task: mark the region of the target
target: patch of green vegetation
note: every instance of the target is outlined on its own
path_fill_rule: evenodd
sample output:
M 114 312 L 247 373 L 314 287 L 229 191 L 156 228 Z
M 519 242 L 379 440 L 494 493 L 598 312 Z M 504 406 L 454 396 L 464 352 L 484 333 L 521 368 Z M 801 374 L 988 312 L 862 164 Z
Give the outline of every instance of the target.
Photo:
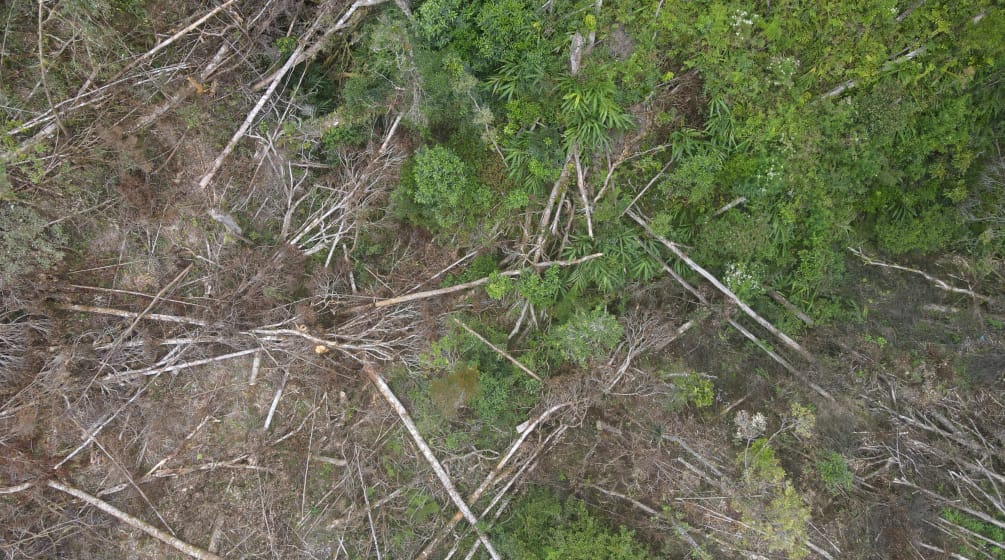
M 635 539 L 634 533 L 623 527 L 614 530 L 595 514 L 588 510 L 583 502 L 574 498 L 563 500 L 544 490 L 534 489 L 516 502 L 506 520 L 494 528 L 492 538 L 505 558 L 524 560 L 593 560 L 601 558 L 609 560 L 644 560 L 652 557 L 646 547 Z
M 836 451 L 831 450 L 822 453 L 816 464 L 816 470 L 822 481 L 826 489 L 832 494 L 837 494 L 843 491 L 847 491 L 851 489 L 854 479 L 854 474 L 851 470 L 845 457 Z
M 547 334 L 548 346 L 564 361 L 571 362 L 584 368 L 590 361 L 606 355 L 620 342 L 624 330 L 615 317 L 602 308 L 598 307 L 590 311 L 576 311 L 565 323 L 551 328 Z
M 941 513 L 941 517 L 948 521 L 995 543 L 1005 543 L 1005 530 L 998 526 L 976 518 L 953 508 L 947 507 Z M 1005 560 L 1005 550 L 1000 546 L 993 545 L 989 542 L 976 539 L 967 539 L 967 544 L 960 546 L 960 553 L 966 555 L 973 555 L 978 554 L 998 560 Z M 996 519 L 1005 521 L 1005 516 L 997 515 Z
M 700 409 L 711 406 L 714 401 L 715 388 L 713 381 L 697 373 L 693 372 L 683 377 L 674 377 L 673 382 L 673 388 L 668 403 L 670 410 L 678 410 L 690 405 Z
M 453 151 L 443 146 L 421 148 L 415 155 L 413 164 L 404 169 L 410 174 L 410 180 L 404 180 L 395 192 L 395 201 L 399 215 L 418 224 L 441 230 L 458 226 L 475 227 L 477 218 L 487 211 L 491 201 L 491 192 L 482 184 L 475 179 L 469 166 Z

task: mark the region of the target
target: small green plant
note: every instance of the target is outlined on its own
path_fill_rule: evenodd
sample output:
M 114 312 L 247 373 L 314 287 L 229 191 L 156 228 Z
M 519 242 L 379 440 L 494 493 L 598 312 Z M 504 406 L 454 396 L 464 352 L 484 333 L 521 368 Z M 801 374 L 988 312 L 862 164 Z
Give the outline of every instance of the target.
M 517 502 L 508 518 L 494 530 L 493 541 L 498 541 L 500 550 L 506 558 L 526 560 L 644 560 L 652 557 L 642 544 L 635 540 L 633 532 L 622 527 L 615 530 L 607 526 L 603 520 L 588 510 L 582 501 L 571 498 L 564 501 L 549 493 L 541 490 L 533 490 Z
M 785 478 L 785 472 L 767 438 L 760 438 L 752 442 L 749 447 L 738 459 L 743 469 L 743 478 L 746 483 L 755 487 L 761 487 L 779 485 Z
M 479 394 L 479 372 L 477 368 L 469 364 L 460 364 L 447 376 L 429 381 L 429 398 L 443 416 L 448 419 L 455 417 L 459 408 L 466 405 Z
M 280 52 L 284 56 L 291 54 L 296 49 L 298 41 L 296 37 L 281 37 L 275 40 L 275 46 Z
M 887 339 L 882 336 L 875 336 L 868 334 L 864 334 L 864 340 L 868 343 L 876 345 L 879 349 L 883 349 L 888 343 Z
M 473 225 L 478 216 L 486 211 L 491 201 L 491 190 L 474 179 L 470 170 L 457 154 L 445 146 L 423 147 L 416 153 L 411 171 L 411 182 L 403 181 L 398 194 L 398 202 L 404 202 L 404 214 L 415 221 L 442 229 L 448 229 L 459 224 Z
M 628 130 L 633 124 L 631 117 L 615 100 L 617 89 L 610 77 L 597 73 L 597 75 L 588 75 L 580 78 L 574 77 L 565 80 L 562 85 L 562 114 L 566 122 L 564 137 L 567 146 L 577 144 L 587 152 L 609 148 L 611 143 L 610 130 Z
M 485 286 L 486 293 L 491 299 L 500 300 L 514 290 L 514 283 L 512 279 L 497 272 L 492 272 L 489 277 L 489 281 Z
M 615 317 L 600 307 L 588 312 L 578 311 L 565 323 L 551 329 L 548 335 L 550 346 L 555 349 L 562 358 L 581 367 L 586 366 L 589 361 L 601 357 L 614 348 L 620 340 L 624 330 Z
M 816 469 L 826 489 L 832 494 L 837 494 L 843 491 L 847 491 L 851 489 L 854 479 L 854 474 L 850 469 L 846 459 L 838 452 L 831 450 L 823 453 L 816 464 Z
M 684 377 L 676 378 L 673 383 L 673 390 L 670 405 L 671 409 L 679 409 L 689 404 L 699 408 L 710 407 L 714 401 L 714 386 L 713 382 L 700 374 L 693 372 Z

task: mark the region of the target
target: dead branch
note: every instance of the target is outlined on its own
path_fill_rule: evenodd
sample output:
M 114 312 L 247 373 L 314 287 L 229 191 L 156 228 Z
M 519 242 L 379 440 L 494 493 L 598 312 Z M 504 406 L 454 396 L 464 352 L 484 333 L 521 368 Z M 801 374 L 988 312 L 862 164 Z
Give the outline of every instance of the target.
M 779 293 L 772 289 L 767 288 L 767 294 L 774 300 L 780 304 L 808 326 L 813 327 L 815 324 L 813 320 L 800 309 Z
M 606 489 L 592 483 L 585 486 L 592 488 L 606 495 L 624 500 L 646 513 L 652 517 L 665 520 L 673 527 L 674 531 L 694 549 L 700 549 L 699 544 L 691 537 L 686 528 L 682 524 L 671 517 L 663 514 L 641 502 L 621 493 Z
M 332 26 L 328 28 L 322 36 L 309 47 L 300 52 L 296 52 L 291 55 L 290 60 L 295 61 L 293 66 L 314 58 L 325 46 L 329 38 L 336 32 L 348 27 L 349 21 L 353 14 L 360 8 L 378 5 L 386 2 L 388 0 L 358 0 L 353 3 L 342 17 Z M 284 72 L 280 69 L 252 86 L 253 91 L 260 90 L 276 80 Z
M 63 484 L 53 480 L 45 482 L 47 486 L 75 497 L 129 525 L 134 528 L 139 530 L 189 556 L 202 560 L 222 560 L 220 556 L 189 544 L 121 510 L 102 500 L 74 487 Z
M 175 34 L 161 42 L 153 48 L 134 60 L 124 68 L 117 73 L 110 81 L 114 81 L 139 64 L 155 55 L 162 50 L 166 48 L 185 35 L 197 28 L 210 19 L 233 4 L 237 0 L 227 0 L 227 1 L 213 9 L 189 25 L 175 33 Z
M 259 352 L 260 348 L 253 348 L 203 359 L 166 366 L 149 368 L 138 370 L 129 371 L 107 375 L 102 380 L 108 382 L 120 382 L 144 376 L 153 376 L 168 372 L 176 372 L 181 370 L 239 357 L 254 353 Z
M 368 307 L 381 308 L 412 301 L 445 295 L 477 287 L 488 283 L 492 277 L 484 277 L 477 280 L 444 288 L 414 293 L 378 301 L 363 306 L 359 306 L 353 309 L 364 309 Z M 577 259 L 537 263 L 531 266 L 538 269 L 545 269 L 552 266 L 566 267 L 573 266 L 601 257 L 604 253 L 595 253 Z M 521 275 L 524 270 L 512 270 L 500 273 L 500 275 L 509 277 Z
M 855 249 L 848 246 L 848 250 L 862 259 L 865 264 L 910 272 L 920 275 L 932 283 L 937 287 L 943 290 L 955 293 L 960 293 L 985 302 L 990 303 L 992 298 L 974 292 L 970 290 L 956 287 L 923 271 L 898 265 L 875 260 L 868 256 L 860 249 Z
M 252 125 L 258 114 L 272 96 L 285 75 L 295 66 L 299 63 L 299 57 L 304 51 L 307 41 L 311 40 L 319 25 L 321 20 L 317 19 L 305 33 L 297 47 L 286 62 L 274 76 L 266 90 L 222 151 L 214 161 L 210 169 L 198 182 L 200 188 L 205 189 L 213 179 L 237 144 L 245 135 Z
M 674 162 L 672 157 L 651 180 L 646 185 L 630 202 L 622 212 L 622 216 L 630 211 L 631 209 L 638 201 L 656 182 L 669 168 Z
M 453 320 L 456 323 L 473 336 L 519 368 L 537 381 L 542 382 L 542 379 L 535 373 L 520 362 L 510 354 L 496 346 L 454 316 Z
M 788 346 L 797 352 L 811 363 L 815 363 L 815 358 L 797 342 L 778 329 L 743 302 L 740 298 L 708 271 L 689 258 L 679 246 L 656 233 L 639 215 L 631 211 L 627 211 L 627 215 L 646 230 L 650 235 L 666 247 L 693 270 L 705 278 L 727 297 L 737 305 L 742 311 Z
M 191 318 L 172 315 L 160 314 L 145 314 L 111 308 L 98 307 L 94 306 L 61 303 L 54 305 L 55 309 L 113 316 L 133 319 L 140 318 L 157 321 L 192 325 L 205 327 L 209 325 L 206 321 Z
M 496 466 L 475 490 L 468 497 L 467 502 L 476 503 L 501 474 L 506 466 L 534 430 L 538 426 L 557 411 L 573 403 L 565 402 L 551 407 L 533 420 L 521 425 L 523 429 L 518 428 L 520 435 L 510 446 L 508 450 Z M 443 540 L 463 517 L 462 512 L 457 512 L 439 533 L 421 552 L 415 560 L 428 560 Z M 483 517 L 487 510 L 478 517 Z
M 551 218 L 551 214 L 559 195 L 566 180 L 572 159 L 573 154 L 570 150 L 563 165 L 559 176 L 554 185 L 547 202 L 539 224 L 539 235 L 532 250 L 534 255 L 534 261 L 538 258 L 542 252 L 549 222 Z
M 775 352 L 755 335 L 734 319 L 730 318 L 726 322 L 760 348 L 776 362 L 788 371 L 795 377 L 822 396 L 833 402 L 837 401 L 832 395 L 817 384 L 806 378 L 801 371 L 797 369 Z M 668 265 L 657 255 L 649 251 L 643 246 L 651 256 L 659 262 L 664 271 L 672 277 L 703 304 L 708 304 L 707 299 L 695 288 Z
M 582 200 L 587 223 L 588 234 L 591 239 L 593 238 L 593 230 L 591 214 L 592 210 L 590 200 L 586 188 L 585 174 L 580 161 L 580 151 L 576 145 L 574 156 L 575 167 L 577 174 L 577 184 Z
M 403 405 L 380 375 L 370 363 L 364 363 L 363 370 L 388 404 L 394 409 L 426 460 L 432 468 L 451 499 L 469 523 L 478 536 L 479 540 L 489 553 L 493 560 L 501 560 L 500 556 L 491 543 L 485 533 L 478 525 L 478 520 L 458 492 L 444 469 L 417 429 L 408 412 Z
M 9 487 L 4 487 L 0 488 L 0 495 L 10 494 L 17 493 L 27 490 L 34 486 L 34 482 L 28 482 Z

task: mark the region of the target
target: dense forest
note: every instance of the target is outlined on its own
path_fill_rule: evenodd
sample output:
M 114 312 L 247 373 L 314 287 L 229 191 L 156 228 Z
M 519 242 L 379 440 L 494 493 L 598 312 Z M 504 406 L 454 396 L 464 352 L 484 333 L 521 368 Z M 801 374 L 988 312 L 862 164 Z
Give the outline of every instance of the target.
M 0 8 L 0 550 L 2 558 L 609 559 L 918 559 L 1005 560 L 1005 22 L 1005 11 L 992 0 L 6 0 Z

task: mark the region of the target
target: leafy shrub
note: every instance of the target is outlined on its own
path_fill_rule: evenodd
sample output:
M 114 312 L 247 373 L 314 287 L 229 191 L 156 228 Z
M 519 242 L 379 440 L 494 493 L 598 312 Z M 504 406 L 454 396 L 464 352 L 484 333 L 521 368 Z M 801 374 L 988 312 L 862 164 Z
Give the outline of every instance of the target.
M 631 117 L 616 101 L 617 88 L 610 76 L 597 72 L 592 72 L 580 77 L 571 77 L 563 81 L 561 85 L 562 104 L 561 108 L 566 126 L 564 136 L 567 147 L 576 143 L 588 153 L 594 150 L 608 149 L 611 143 L 610 130 L 628 130 L 633 124 Z
M 461 24 L 462 4 L 461 0 L 426 0 L 418 9 L 414 20 L 416 35 L 432 48 L 443 48 L 450 41 L 453 31 Z
M 551 329 L 548 334 L 549 345 L 563 358 L 581 367 L 586 366 L 589 361 L 605 355 L 617 345 L 623 334 L 623 329 L 615 317 L 599 306 L 590 312 L 578 311 L 565 323 Z
M 509 516 L 496 528 L 492 537 L 504 557 L 517 560 L 640 560 L 652 558 L 645 547 L 634 539 L 634 533 L 622 527 L 615 531 L 608 527 L 603 521 L 588 510 L 582 501 L 571 498 L 564 501 L 545 491 L 533 490 L 517 502 Z
M 841 454 L 832 450 L 824 453 L 816 464 L 816 469 L 826 489 L 832 494 L 837 494 L 851 489 L 854 478 L 854 474 L 850 469 L 846 460 Z
M 66 243 L 67 239 L 59 225 L 48 226 L 46 220 L 32 208 L 14 203 L 5 202 L 0 204 L 0 244 L 3 252 L 0 262 L 0 289 L 6 288 L 20 276 L 49 268 L 59 262 L 62 258 L 63 254 L 59 247 Z
M 452 419 L 456 414 L 458 409 L 467 404 L 480 393 L 479 380 L 480 374 L 477 368 L 469 364 L 464 363 L 458 365 L 447 376 L 429 381 L 429 396 L 432 402 L 446 419 Z
M 704 408 L 712 405 L 714 400 L 714 385 L 712 381 L 697 373 L 692 372 L 685 376 L 674 380 L 670 403 L 671 409 L 679 409 L 691 404 L 698 408 Z
M 415 156 L 411 171 L 411 182 L 402 182 L 398 195 L 398 202 L 404 197 L 406 202 L 405 215 L 422 224 L 445 229 L 461 224 L 473 225 L 475 219 L 487 209 L 491 200 L 491 193 L 488 188 L 474 180 L 467 165 L 451 150 L 442 146 L 420 148 Z M 409 205 L 414 205 L 414 215 L 409 215 Z
M 743 469 L 743 478 L 745 482 L 753 487 L 758 488 L 780 484 L 785 479 L 785 472 L 773 449 L 766 438 L 761 438 L 753 441 L 745 453 L 740 456 L 739 461 Z
M 336 152 L 340 148 L 350 146 L 362 146 L 367 142 L 370 136 L 370 132 L 368 128 L 362 124 L 356 124 L 349 123 L 333 127 L 324 131 L 321 138 L 322 145 L 329 154 Z
M 807 525 L 811 518 L 810 508 L 790 483 L 786 482 L 783 490 L 776 495 L 767 506 L 762 519 L 744 517 L 744 520 L 762 532 L 755 539 L 763 541 L 764 548 L 770 552 L 777 552 L 785 554 L 790 558 L 797 559 L 807 556 L 809 552 L 804 545 L 807 539 Z

